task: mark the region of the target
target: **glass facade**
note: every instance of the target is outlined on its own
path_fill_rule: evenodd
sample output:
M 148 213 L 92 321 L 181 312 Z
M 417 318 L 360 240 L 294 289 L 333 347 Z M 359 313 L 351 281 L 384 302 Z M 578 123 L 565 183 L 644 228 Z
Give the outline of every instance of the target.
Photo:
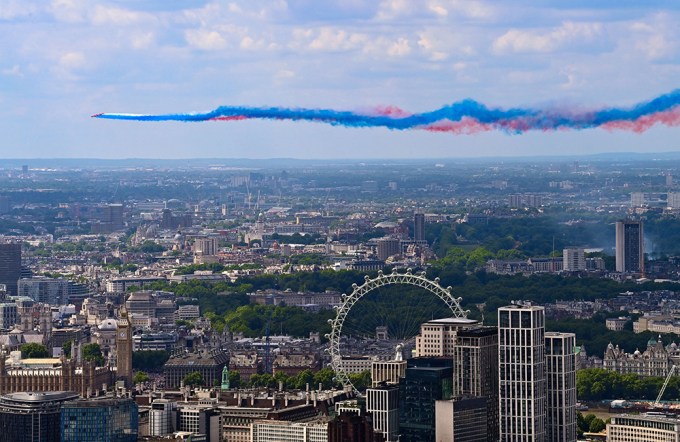
M 136 442 L 138 438 L 138 408 L 132 399 L 124 398 L 119 399 L 87 400 L 79 400 L 65 404 L 62 409 L 61 424 L 61 442 Z

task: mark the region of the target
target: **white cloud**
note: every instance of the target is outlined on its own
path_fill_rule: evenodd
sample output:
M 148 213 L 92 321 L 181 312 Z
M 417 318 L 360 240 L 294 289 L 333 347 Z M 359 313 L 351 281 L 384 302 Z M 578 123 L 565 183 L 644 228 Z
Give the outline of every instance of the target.
M 556 51 L 568 45 L 576 43 L 586 43 L 591 42 L 602 33 L 603 28 L 600 23 L 565 22 L 560 26 L 551 30 L 534 31 L 532 30 L 511 29 L 495 40 L 493 44 L 493 50 L 498 53 L 517 52 L 540 52 L 544 53 Z
M 657 14 L 644 21 L 637 21 L 630 24 L 628 28 L 632 40 L 623 42 L 627 47 L 631 45 L 638 51 L 642 53 L 649 59 L 654 60 L 665 58 L 673 55 L 677 52 L 680 35 L 678 28 L 680 24 L 678 20 L 673 20 L 665 14 Z
M 190 29 L 185 32 L 185 37 L 188 44 L 198 49 L 205 50 L 221 50 L 226 48 L 228 44 L 225 38 L 218 32 L 214 30 L 198 29 Z
M 311 28 L 305 29 L 298 28 L 293 30 L 292 34 L 293 38 L 291 45 L 293 49 L 323 52 L 334 52 L 355 50 L 364 46 L 369 39 L 367 35 L 362 33 L 357 33 L 334 27 L 322 27 L 315 29 Z
M 49 9 L 55 18 L 59 21 L 70 23 L 78 23 L 86 21 L 90 5 L 87 0 L 52 0 Z
M 22 68 L 18 65 L 14 65 L 11 67 L 0 70 L 1 75 L 19 77 L 23 76 Z
M 85 66 L 86 62 L 86 58 L 84 54 L 80 52 L 69 52 L 62 54 L 59 58 L 59 66 L 67 70 L 72 70 L 81 68 Z
M 101 5 L 97 5 L 92 13 L 92 23 L 96 26 L 106 25 L 121 26 L 127 26 L 139 23 L 143 21 L 149 21 L 153 19 L 151 15 L 146 13 L 136 12 L 124 9 L 112 7 L 106 7 Z
M 11 20 L 21 18 L 25 18 L 30 16 L 38 11 L 38 7 L 27 0 L 0 0 L 0 20 Z

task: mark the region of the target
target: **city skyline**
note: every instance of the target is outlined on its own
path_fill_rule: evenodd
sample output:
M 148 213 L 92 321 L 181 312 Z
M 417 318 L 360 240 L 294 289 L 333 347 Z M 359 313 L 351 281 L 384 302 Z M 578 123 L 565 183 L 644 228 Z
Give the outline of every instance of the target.
M 680 25 L 677 5 L 666 1 L 647 2 L 644 6 L 631 2 L 570 3 L 568 7 L 552 1 L 539 6 L 525 2 L 424 0 L 419 2 L 325 2 L 323 8 L 308 0 L 265 2 L 141 2 L 56 0 L 50 3 L 5 1 L 0 9 L 0 29 L 4 44 L 0 46 L 0 103 L 3 107 L 2 130 L 7 134 L 0 157 L 184 158 L 188 157 L 311 158 L 451 157 L 580 154 L 602 152 L 661 152 L 678 150 L 672 128 L 656 127 L 641 135 L 592 129 L 577 132 L 539 132 L 519 136 L 498 133 L 458 136 L 440 133 L 401 133 L 379 128 L 348 129 L 280 121 L 239 121 L 226 124 L 189 125 L 176 122 L 147 124 L 95 120 L 88 117 L 99 112 L 165 113 L 209 110 L 221 105 L 326 108 L 355 111 L 390 105 L 418 113 L 470 98 L 499 107 L 625 107 L 677 89 Z

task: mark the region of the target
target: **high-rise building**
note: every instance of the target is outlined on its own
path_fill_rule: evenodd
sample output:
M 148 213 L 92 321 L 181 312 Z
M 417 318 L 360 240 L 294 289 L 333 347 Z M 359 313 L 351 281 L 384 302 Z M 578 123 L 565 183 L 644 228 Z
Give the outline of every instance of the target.
M 18 281 L 18 292 L 19 296 L 24 296 L 29 297 L 35 301 L 38 302 L 56 306 L 65 304 L 68 300 L 68 281 L 64 279 L 58 279 L 41 276 L 35 276 L 31 278 L 23 278 Z
M 105 442 L 136 442 L 138 438 L 138 407 L 132 398 L 113 398 L 95 399 L 89 398 L 71 401 L 63 404 L 61 414 L 61 442 L 87 442 L 95 440 Z
M 644 192 L 632 192 L 631 195 L 631 207 L 641 207 L 645 205 L 646 201 L 647 200 Z
M 19 319 L 17 305 L 15 302 L 0 302 L 0 329 L 5 330 L 11 330 L 19 323 Z
M 585 251 L 583 248 L 575 247 L 571 247 L 563 249 L 563 270 L 567 272 L 574 272 L 585 271 L 586 269 Z
M 200 404 L 184 402 L 180 402 L 177 409 L 178 421 L 178 431 L 188 432 L 196 434 L 201 434 L 206 436 L 206 442 L 217 442 L 221 441 L 221 433 L 222 429 L 220 413 L 215 403 L 205 404 Z
M 490 437 L 487 432 L 488 427 L 481 424 L 489 419 L 487 408 L 487 402 L 485 398 L 477 397 L 461 398 L 446 401 L 446 400 L 436 401 L 436 437 L 435 441 L 476 442 L 486 442 L 490 440 L 494 441 L 498 440 Z
M 399 428 L 400 440 L 405 440 L 411 442 L 430 442 L 435 440 L 435 425 L 436 421 L 435 405 L 437 400 L 448 400 L 452 398 L 452 358 L 414 358 L 408 360 L 405 378 L 401 379 L 399 387 Z
M 414 235 L 413 237 L 415 241 L 421 241 L 425 240 L 425 232 L 424 228 L 425 224 L 425 215 L 422 213 L 414 213 Z
M 543 307 L 518 305 L 498 308 L 499 353 L 499 388 L 500 442 L 518 441 L 541 442 L 546 440 L 547 407 L 546 396 L 545 355 L 545 312 Z
M 209 256 L 216 255 L 218 250 L 219 242 L 216 237 L 203 237 L 199 238 L 196 238 L 193 247 L 193 253 L 205 256 Z
M 453 356 L 453 351 L 456 341 L 458 331 L 478 326 L 478 321 L 472 319 L 451 317 L 447 318 L 437 319 L 421 324 L 420 334 L 416 338 L 415 357 L 449 357 Z
M 576 429 L 576 372 L 575 335 L 571 333 L 545 332 L 545 339 L 547 403 L 547 430 L 548 440 L 552 442 L 576 442 L 577 438 Z
M 2 243 L 0 246 L 0 284 L 4 284 L 6 286 L 7 294 L 11 296 L 16 296 L 18 293 L 18 281 L 21 277 L 21 244 L 17 243 Z
M 671 208 L 676 209 L 680 208 L 680 192 L 668 192 L 667 195 L 667 206 Z
M 478 326 L 458 331 L 453 349 L 453 393 L 455 398 L 466 398 L 475 397 L 484 399 L 486 404 L 484 408 L 486 413 L 486 428 L 484 432 L 489 442 L 498 440 L 499 434 L 498 359 L 498 329 L 494 327 L 483 327 Z M 467 404 L 453 405 L 454 410 L 479 410 L 479 406 Z
M 644 240 L 643 225 L 641 221 L 624 220 L 616 222 L 616 271 L 622 273 L 631 273 L 644 274 Z
M 64 402 L 78 398 L 78 393 L 58 391 L 60 392 L 22 392 L 4 395 L 0 399 L 0 439 L 4 441 L 19 442 L 61 442 L 61 407 Z
M 158 398 L 153 400 L 149 414 L 149 435 L 163 437 L 173 432 L 177 428 L 176 417 L 177 402 L 171 400 Z
M 385 442 L 395 442 L 398 440 L 399 428 L 399 387 L 395 385 L 385 386 L 370 388 L 366 390 L 366 411 L 372 414 L 373 420 L 373 429 L 377 432 L 383 434 Z
M 391 256 L 401 254 L 401 241 L 397 238 L 391 238 L 381 238 L 377 240 L 377 255 L 378 259 L 384 261 Z
M 112 231 L 120 230 L 124 228 L 124 220 L 123 216 L 124 208 L 123 204 L 110 204 L 104 208 L 104 213 L 103 222 L 109 224 Z

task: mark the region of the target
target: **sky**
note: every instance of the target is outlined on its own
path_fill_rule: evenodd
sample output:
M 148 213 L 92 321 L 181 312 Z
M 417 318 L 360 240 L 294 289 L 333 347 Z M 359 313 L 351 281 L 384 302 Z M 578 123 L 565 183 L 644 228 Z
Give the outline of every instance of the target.
M 220 106 L 277 106 L 358 111 L 392 105 L 411 112 L 424 112 L 468 98 L 496 107 L 538 106 L 583 109 L 631 105 L 680 88 L 680 3 L 676 0 L 512 0 L 253 0 L 213 1 L 191 0 L 0 0 L 0 158 L 423 158 L 588 154 L 604 152 L 655 152 L 680 151 L 680 128 L 658 126 L 642 134 L 596 129 L 515 134 L 494 131 L 472 135 L 389 130 L 384 128 L 344 128 L 309 122 L 252 120 L 192 123 L 99 120 L 89 116 L 102 112 L 143 113 L 176 113 L 208 111 Z

